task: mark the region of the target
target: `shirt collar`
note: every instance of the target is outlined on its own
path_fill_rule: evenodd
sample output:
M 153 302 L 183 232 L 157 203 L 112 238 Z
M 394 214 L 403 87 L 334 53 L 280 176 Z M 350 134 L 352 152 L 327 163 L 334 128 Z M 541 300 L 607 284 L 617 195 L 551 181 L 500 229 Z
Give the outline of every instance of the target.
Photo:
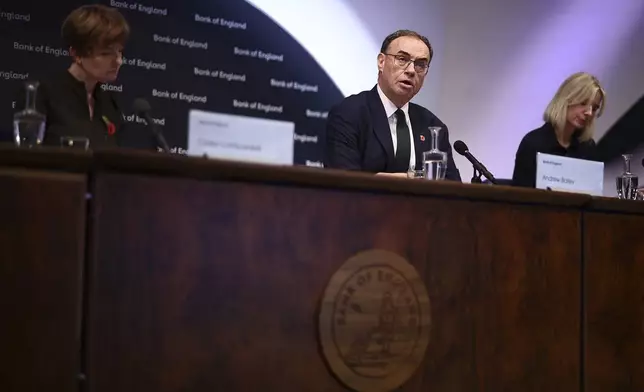
M 377 87 L 377 91 L 384 107 L 387 118 L 390 118 L 399 108 L 386 96 L 378 84 Z M 404 113 L 407 119 L 409 116 L 409 112 L 408 114 L 409 106 L 408 102 L 400 108 Z

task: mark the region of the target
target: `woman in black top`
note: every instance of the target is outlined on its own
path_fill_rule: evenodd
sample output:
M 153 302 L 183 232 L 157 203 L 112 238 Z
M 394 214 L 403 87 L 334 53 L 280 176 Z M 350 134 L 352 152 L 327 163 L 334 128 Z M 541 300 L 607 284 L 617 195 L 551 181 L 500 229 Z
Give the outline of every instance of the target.
M 596 146 L 593 136 L 595 119 L 602 114 L 605 104 L 605 93 L 597 78 L 587 73 L 581 72 L 572 75 L 564 81 L 549 104 L 544 114 L 545 124 L 524 136 L 517 150 L 512 185 L 531 187 L 535 187 L 537 162 L 536 157 L 538 152 L 549 154 L 589 160 L 595 159 L 595 152 Z
M 36 96 L 37 110 L 46 115 L 46 128 L 44 144 L 60 146 L 62 137 L 81 137 L 89 139 L 90 148 L 107 148 L 117 146 L 120 133 L 124 124 L 123 114 L 111 92 L 105 91 L 103 83 L 116 81 L 122 61 L 122 50 L 129 36 L 129 26 L 123 17 L 116 9 L 100 5 L 86 5 L 76 9 L 69 14 L 62 26 L 62 36 L 74 61 L 66 71 L 57 73 L 47 79 L 41 80 Z

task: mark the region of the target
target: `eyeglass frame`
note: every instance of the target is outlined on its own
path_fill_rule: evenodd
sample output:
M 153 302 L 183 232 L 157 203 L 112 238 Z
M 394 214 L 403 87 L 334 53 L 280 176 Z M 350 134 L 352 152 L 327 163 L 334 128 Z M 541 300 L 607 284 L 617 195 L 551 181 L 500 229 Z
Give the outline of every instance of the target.
M 399 54 L 395 54 L 380 52 L 386 56 L 390 56 L 394 57 L 395 64 L 403 69 L 407 69 L 410 63 L 414 63 L 414 69 L 418 74 L 425 75 L 428 71 L 431 60 L 423 58 L 419 59 L 413 59 L 409 56 L 405 54 L 397 53 Z M 427 62 L 426 66 L 420 73 L 417 68 L 417 64 L 416 64 L 419 60 Z M 401 61 L 405 61 L 404 65 L 398 64 L 398 62 L 403 62 Z

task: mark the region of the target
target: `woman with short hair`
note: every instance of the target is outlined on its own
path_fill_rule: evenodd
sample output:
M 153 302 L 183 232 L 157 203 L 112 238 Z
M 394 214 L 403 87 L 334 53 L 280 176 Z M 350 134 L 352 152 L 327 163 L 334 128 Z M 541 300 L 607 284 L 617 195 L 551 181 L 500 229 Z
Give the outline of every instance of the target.
M 67 70 L 58 72 L 40 81 L 36 97 L 37 110 L 46 116 L 46 128 L 44 144 L 61 146 L 61 137 L 87 138 L 91 148 L 115 147 L 124 123 L 123 114 L 112 93 L 101 87 L 105 83 L 111 83 L 116 80 L 123 60 L 123 49 L 129 37 L 130 31 L 129 25 L 119 11 L 113 8 L 101 5 L 86 5 L 73 10 L 64 21 L 61 30 L 63 39 L 68 48 L 73 61 Z

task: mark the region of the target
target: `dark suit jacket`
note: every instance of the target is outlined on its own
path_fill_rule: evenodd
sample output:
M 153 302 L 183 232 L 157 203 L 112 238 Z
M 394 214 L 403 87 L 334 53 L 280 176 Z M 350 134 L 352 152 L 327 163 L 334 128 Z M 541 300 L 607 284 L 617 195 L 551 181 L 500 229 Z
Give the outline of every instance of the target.
M 325 167 L 330 168 L 371 172 L 393 172 L 395 158 L 394 153 L 391 132 L 385 110 L 376 87 L 372 89 L 346 98 L 329 112 L 326 128 L 326 142 Z M 431 138 L 428 126 L 442 126 L 437 148 L 448 153 L 448 165 L 446 173 L 446 179 L 461 181 L 460 174 L 454 163 L 447 127 L 430 111 L 418 105 L 409 103 L 409 115 L 413 133 L 416 158 L 416 169 L 422 168 L 422 153 L 431 149 Z
M 530 187 L 534 188 L 536 185 L 536 178 L 537 162 L 536 157 L 538 152 L 554 155 L 590 160 L 596 160 L 596 145 L 593 139 L 584 142 L 580 142 L 577 137 L 573 135 L 570 146 L 565 148 L 559 144 L 554 127 L 549 123 L 545 123 L 543 126 L 532 131 L 525 135 L 520 144 L 516 153 L 512 184 L 516 186 Z
M 96 86 L 94 93 L 95 102 L 94 117 L 90 119 L 85 87 L 83 83 L 75 79 L 68 71 L 60 71 L 40 80 L 40 84 L 36 94 L 36 107 L 38 111 L 46 116 L 46 129 L 43 144 L 47 145 L 60 146 L 60 138 L 64 136 L 89 138 L 91 149 L 117 147 L 123 132 L 124 124 L 123 114 L 112 93 L 101 89 L 100 84 Z M 20 91 L 18 95 L 16 111 L 24 109 L 25 91 Z M 104 117 L 115 126 L 116 132 L 112 135 L 108 135 L 108 126 L 103 118 Z

